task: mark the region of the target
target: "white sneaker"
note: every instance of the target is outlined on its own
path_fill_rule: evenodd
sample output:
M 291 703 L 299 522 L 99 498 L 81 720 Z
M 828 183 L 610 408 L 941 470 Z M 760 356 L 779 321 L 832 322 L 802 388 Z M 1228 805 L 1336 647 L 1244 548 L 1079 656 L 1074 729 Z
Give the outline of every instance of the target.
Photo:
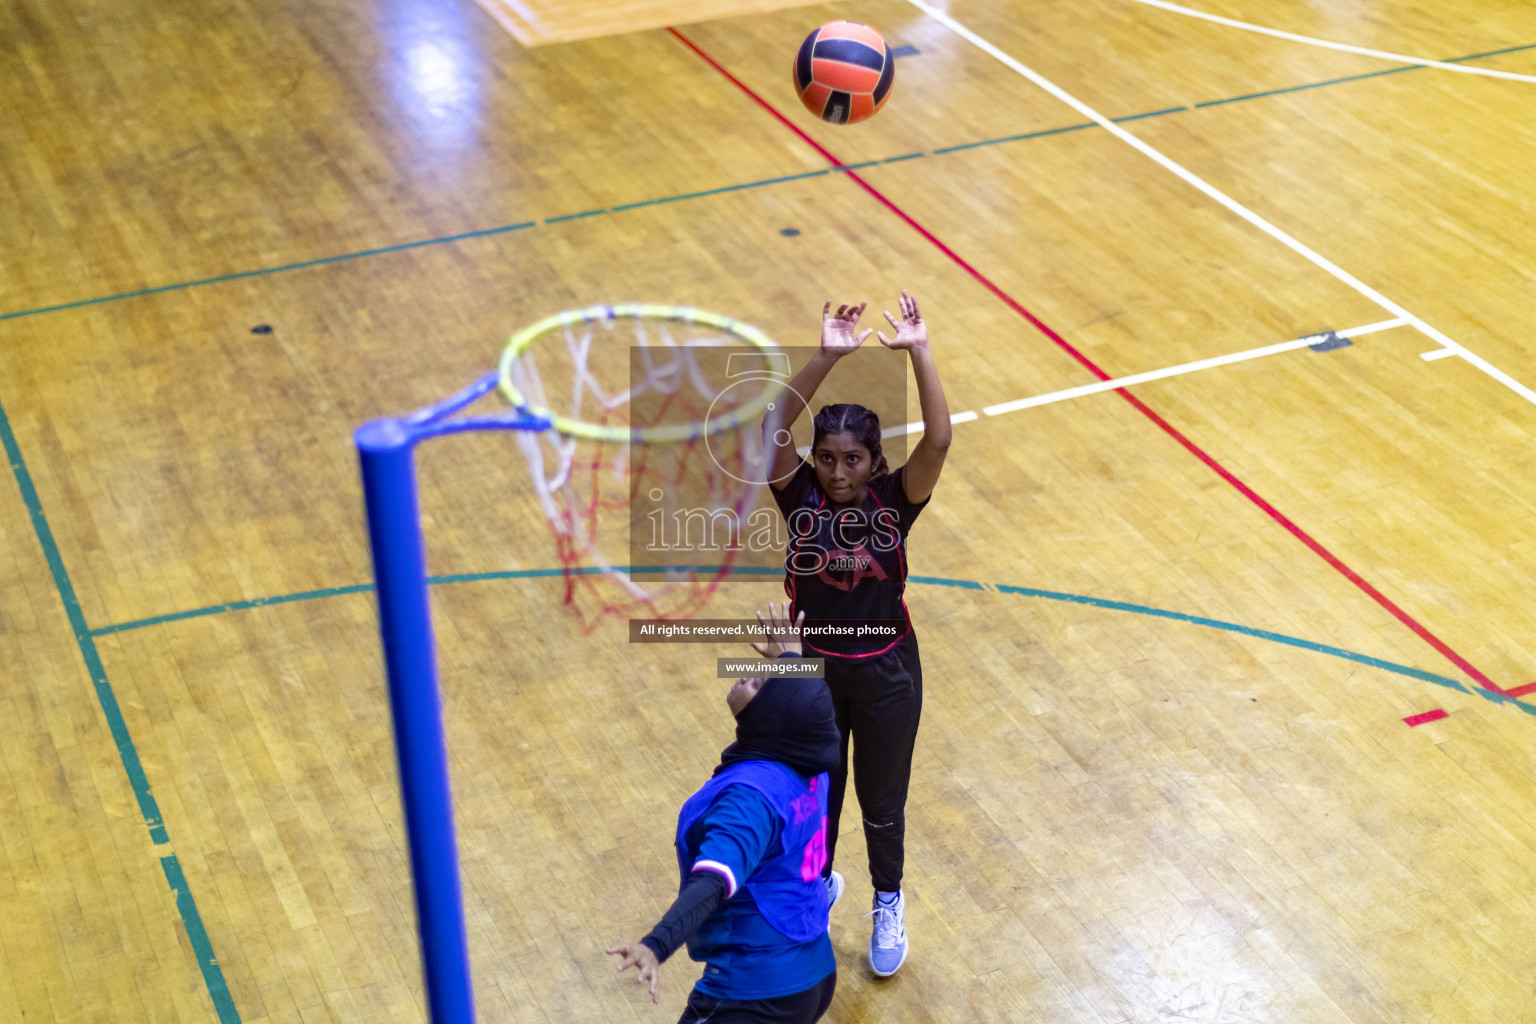
M 867 916 L 874 916 L 874 926 L 869 948 L 869 956 L 872 969 L 877 976 L 887 977 L 895 973 L 905 961 L 908 951 L 908 941 L 904 926 L 904 891 L 898 891 L 890 902 L 882 902 L 878 893 L 874 899 L 872 911 Z
M 845 887 L 845 881 L 839 872 L 833 870 L 825 881 L 830 900 L 829 909 L 835 906 L 843 894 Z

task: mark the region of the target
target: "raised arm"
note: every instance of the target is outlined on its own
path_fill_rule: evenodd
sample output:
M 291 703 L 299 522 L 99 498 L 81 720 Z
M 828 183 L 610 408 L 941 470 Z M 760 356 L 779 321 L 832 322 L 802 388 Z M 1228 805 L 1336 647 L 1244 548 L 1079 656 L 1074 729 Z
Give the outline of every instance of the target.
M 783 490 L 800 461 L 790 428 L 803 412 L 834 364 L 844 355 L 857 349 L 874 329 L 870 328 L 856 335 L 853 331 L 868 302 L 862 302 L 854 306 L 840 305 L 834 314 L 829 299 L 824 306 L 821 341 L 818 353 L 796 374 L 778 404 L 778 409 L 766 415 L 763 422 L 765 448 L 770 458 L 770 484 L 776 490 Z M 774 428 L 774 436 L 766 436 L 770 428 Z
M 903 318 L 899 321 L 887 311 L 883 313 L 895 330 L 895 337 L 888 340 L 881 331 L 878 338 L 886 347 L 908 351 L 915 375 L 924 427 L 922 438 L 914 447 L 905 465 L 902 479 L 905 495 L 912 503 L 921 503 L 929 498 L 940 476 L 952 438 L 952 424 L 944 392 L 928 342 L 926 327 L 918 309 L 916 299 L 903 290 L 900 306 Z

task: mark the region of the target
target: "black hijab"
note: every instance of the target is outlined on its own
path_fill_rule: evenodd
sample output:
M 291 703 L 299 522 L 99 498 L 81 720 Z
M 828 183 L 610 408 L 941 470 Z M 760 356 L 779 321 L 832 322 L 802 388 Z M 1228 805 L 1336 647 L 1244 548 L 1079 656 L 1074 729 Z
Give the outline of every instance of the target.
M 824 679 L 769 677 L 736 718 L 736 741 L 722 751 L 720 764 L 713 773 L 717 775 L 730 765 L 744 761 L 769 760 L 786 764 L 800 774 L 809 777 L 836 769 L 840 759 L 841 736 L 837 727 L 830 693 Z

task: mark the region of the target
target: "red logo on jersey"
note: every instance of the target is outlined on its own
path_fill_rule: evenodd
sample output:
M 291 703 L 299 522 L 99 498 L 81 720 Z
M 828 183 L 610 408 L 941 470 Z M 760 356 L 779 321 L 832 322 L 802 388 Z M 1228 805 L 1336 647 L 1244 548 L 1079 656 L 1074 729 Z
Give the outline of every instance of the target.
M 851 551 L 834 550 L 829 552 L 818 575 L 822 582 L 839 590 L 848 591 L 865 579 L 884 581 L 889 579 L 888 575 L 862 544 Z M 835 579 L 831 573 L 841 575 L 841 579 Z

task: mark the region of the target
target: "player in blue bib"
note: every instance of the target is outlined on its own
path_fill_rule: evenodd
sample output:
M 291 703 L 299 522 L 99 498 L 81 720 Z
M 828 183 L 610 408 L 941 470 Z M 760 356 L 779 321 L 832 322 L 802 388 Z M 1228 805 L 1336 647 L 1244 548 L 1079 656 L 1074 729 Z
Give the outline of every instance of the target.
M 681 807 L 674 841 L 681 875 L 679 896 L 655 928 L 641 940 L 606 950 L 621 957 L 620 971 L 637 966 L 637 983 L 646 984 L 657 1002 L 660 964 L 685 943 L 692 959 L 706 964 L 678 1024 L 811 1024 L 825 1013 L 836 985 L 835 961 L 827 929 L 831 898 L 824 883 L 829 770 L 837 764 L 840 740 L 830 696 L 822 678 L 739 679 L 726 699 L 736 719 L 736 741 L 725 749 L 711 779 Z M 770 640 L 753 648 L 771 657 L 800 657 L 799 630 L 789 622 L 787 606 L 781 611 L 770 604 Z

